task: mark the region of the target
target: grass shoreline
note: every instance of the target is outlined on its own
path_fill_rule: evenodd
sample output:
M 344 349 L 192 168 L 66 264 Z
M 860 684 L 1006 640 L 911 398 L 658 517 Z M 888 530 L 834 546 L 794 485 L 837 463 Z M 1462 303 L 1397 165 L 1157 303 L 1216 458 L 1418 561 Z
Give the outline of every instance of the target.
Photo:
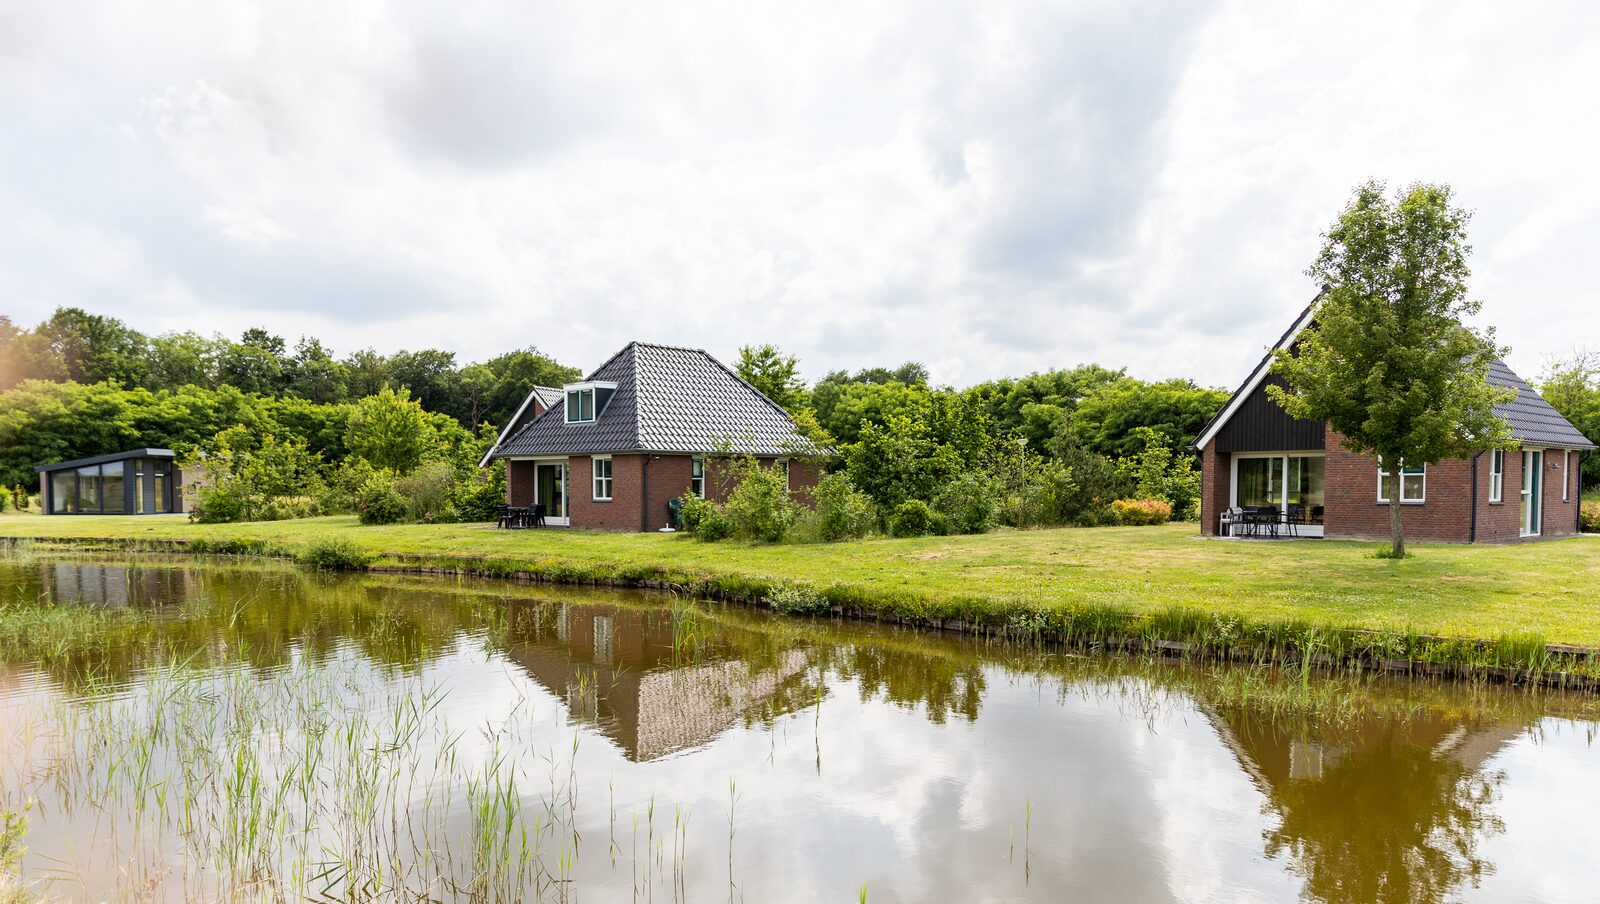
M 1013 532 L 971 537 L 877 540 L 856 544 L 760 547 L 704 543 L 681 537 L 545 531 L 501 532 L 466 525 L 363 528 L 346 518 L 220 526 L 85 516 L 66 519 L 0 517 L 0 537 L 13 544 L 283 558 L 312 564 L 314 553 L 336 541 L 371 571 L 505 578 L 536 583 L 658 589 L 733 603 L 821 614 L 987 637 L 1021 639 L 1087 650 L 1124 650 L 1187 658 L 1300 664 L 1307 669 L 1349 668 L 1600 689 L 1600 541 L 1581 539 L 1511 547 L 1423 547 L 1418 559 L 1387 563 L 1370 557 L 1376 545 L 1344 543 L 1252 544 L 1205 541 L 1193 537 L 1193 526 Z M 1514 599 L 1530 591 L 1544 594 L 1549 606 L 1536 599 Z

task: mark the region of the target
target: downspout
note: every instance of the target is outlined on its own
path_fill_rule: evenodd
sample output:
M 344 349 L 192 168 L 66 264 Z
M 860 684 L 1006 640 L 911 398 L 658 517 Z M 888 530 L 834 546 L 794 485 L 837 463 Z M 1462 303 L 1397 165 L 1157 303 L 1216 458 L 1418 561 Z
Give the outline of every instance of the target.
M 1576 501 L 1575 522 L 1575 534 L 1581 535 L 1583 531 L 1583 464 L 1586 453 L 1582 450 L 1577 450 L 1577 468 L 1575 476 L 1569 475 L 1575 484 Z
M 1476 544 L 1479 486 L 1479 463 L 1482 453 L 1474 453 L 1472 460 L 1472 487 L 1470 509 L 1469 543 Z
M 649 466 L 654 456 L 646 453 L 643 457 L 641 484 L 642 489 L 641 512 L 641 532 L 648 532 L 650 498 L 649 493 Z

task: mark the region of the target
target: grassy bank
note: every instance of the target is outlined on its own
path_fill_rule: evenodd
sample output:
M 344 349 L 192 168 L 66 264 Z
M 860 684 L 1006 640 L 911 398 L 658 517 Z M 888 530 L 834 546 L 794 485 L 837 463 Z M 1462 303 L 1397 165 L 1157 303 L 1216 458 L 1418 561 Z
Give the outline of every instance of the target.
M 192 525 L 178 518 L 61 517 L 0 516 L 0 537 L 158 547 L 178 542 L 195 551 L 298 555 L 333 540 L 346 541 L 372 565 L 524 576 L 554 581 L 676 586 L 688 592 L 744 600 L 769 599 L 783 589 L 801 589 L 800 603 L 823 603 L 850 614 L 982 631 L 1000 630 L 1082 643 L 1168 642 L 1208 649 L 1248 649 L 1260 656 L 1315 656 L 1550 671 L 1593 672 L 1594 663 L 1563 656 L 1548 643 L 1600 648 L 1600 540 L 1590 538 L 1503 547 L 1420 546 L 1415 557 L 1400 562 L 1373 558 L 1379 545 L 1341 542 L 1241 543 L 1198 539 L 1193 525 L 1036 531 L 824 545 L 750 546 L 702 543 L 680 536 L 611 534 L 556 530 L 507 532 L 476 525 L 362 527 L 345 517 L 237 525 Z

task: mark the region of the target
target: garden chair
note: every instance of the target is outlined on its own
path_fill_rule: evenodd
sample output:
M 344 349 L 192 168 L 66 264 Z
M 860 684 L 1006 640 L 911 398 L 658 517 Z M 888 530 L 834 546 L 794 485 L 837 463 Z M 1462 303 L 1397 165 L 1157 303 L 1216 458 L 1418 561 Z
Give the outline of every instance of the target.
M 1244 511 L 1236 507 L 1231 507 L 1224 510 L 1221 514 L 1219 532 L 1220 536 L 1233 536 L 1235 528 L 1244 524 Z
M 542 504 L 535 504 L 528 512 L 528 526 L 539 528 L 546 526 L 546 507 Z

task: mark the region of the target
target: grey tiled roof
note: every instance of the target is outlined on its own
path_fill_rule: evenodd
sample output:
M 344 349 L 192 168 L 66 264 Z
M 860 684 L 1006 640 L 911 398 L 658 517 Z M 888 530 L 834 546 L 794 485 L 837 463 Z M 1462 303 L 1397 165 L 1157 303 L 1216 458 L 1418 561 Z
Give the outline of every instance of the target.
M 1510 424 L 1515 439 L 1524 444 L 1589 449 L 1597 447 L 1547 402 L 1533 388 L 1501 361 L 1496 361 L 1490 368 L 1488 379 L 1491 384 L 1518 390 L 1518 397 L 1508 404 L 1495 407 L 1495 413 Z
M 787 413 L 703 350 L 632 342 L 589 375 L 585 381 L 615 382 L 618 388 L 591 424 L 565 424 L 564 396 L 559 394 L 545 413 L 502 441 L 491 457 L 629 452 L 717 452 L 725 443 L 732 452 L 779 456 L 820 451 L 797 432 Z
M 562 388 L 556 387 L 536 386 L 532 387 L 532 392 L 536 394 L 546 409 L 547 408 L 553 407 L 562 400 Z

